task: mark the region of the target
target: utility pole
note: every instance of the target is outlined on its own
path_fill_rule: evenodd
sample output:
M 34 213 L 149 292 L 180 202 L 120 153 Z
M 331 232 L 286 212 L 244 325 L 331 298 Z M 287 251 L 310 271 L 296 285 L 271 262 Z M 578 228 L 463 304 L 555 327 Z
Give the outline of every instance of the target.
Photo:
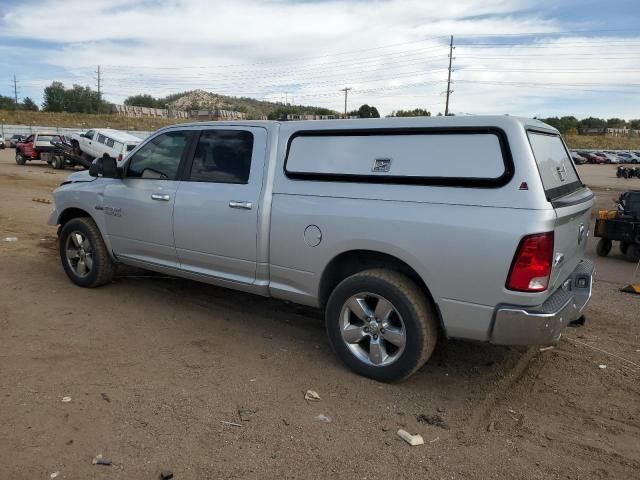
M 101 109 L 101 76 L 100 65 L 98 65 L 97 70 L 97 80 L 98 100 L 98 113 L 100 113 Z
M 342 89 L 339 91 L 343 91 L 345 95 L 344 108 L 344 117 L 346 120 L 347 116 L 347 104 L 348 92 L 352 90 L 352 88 L 348 87 L 346 87 Z
M 14 96 L 15 104 L 17 108 L 18 102 L 18 92 L 16 75 L 14 74 L 13 78 Z
M 453 35 L 451 35 L 450 40 L 449 64 L 448 69 L 448 75 L 447 86 L 446 97 L 445 116 L 449 115 L 449 102 L 450 94 L 454 92 L 451 89 L 451 75 L 452 71 L 453 49 L 454 49 L 453 44 Z

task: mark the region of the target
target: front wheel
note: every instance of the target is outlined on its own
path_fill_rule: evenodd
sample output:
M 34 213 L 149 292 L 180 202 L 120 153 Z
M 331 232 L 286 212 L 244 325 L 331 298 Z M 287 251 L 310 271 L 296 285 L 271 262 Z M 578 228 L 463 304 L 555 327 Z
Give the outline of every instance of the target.
M 91 218 L 83 217 L 70 220 L 61 229 L 59 240 L 59 253 L 63 267 L 68 277 L 76 284 L 83 287 L 93 288 L 110 282 L 115 272 L 115 265 L 108 252 L 97 225 Z
M 438 324 L 435 312 L 426 296 L 411 279 L 397 272 L 381 269 L 372 269 L 355 274 L 342 281 L 331 294 L 326 308 L 326 326 L 330 343 L 343 362 L 356 373 L 380 381 L 398 381 L 406 378 L 422 367 L 431 355 L 437 342 Z
M 26 159 L 22 153 L 20 152 L 16 152 L 15 160 L 17 165 L 25 165 L 26 161 Z
M 607 256 L 610 252 L 612 248 L 612 241 L 607 239 L 601 238 L 598 243 L 596 249 L 597 254 L 602 257 Z

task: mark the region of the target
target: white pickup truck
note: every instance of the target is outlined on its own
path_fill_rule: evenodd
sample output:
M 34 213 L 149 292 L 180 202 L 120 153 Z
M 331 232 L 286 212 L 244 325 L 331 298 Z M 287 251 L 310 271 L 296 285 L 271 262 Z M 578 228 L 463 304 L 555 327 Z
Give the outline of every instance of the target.
M 101 157 L 106 154 L 120 162 L 132 150 L 143 140 L 126 132 L 110 129 L 94 129 L 86 132 L 71 134 L 70 138 L 76 155 L 83 155 L 93 158 Z

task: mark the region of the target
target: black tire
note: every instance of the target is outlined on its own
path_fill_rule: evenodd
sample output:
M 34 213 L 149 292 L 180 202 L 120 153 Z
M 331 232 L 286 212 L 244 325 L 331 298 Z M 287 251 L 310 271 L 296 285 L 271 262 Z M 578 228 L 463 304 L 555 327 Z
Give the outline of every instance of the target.
M 381 269 L 372 269 L 355 274 L 342 281 L 331 293 L 326 310 L 326 325 L 328 337 L 333 348 L 342 361 L 356 373 L 380 381 L 397 381 L 407 378 L 425 364 L 434 350 L 438 336 L 438 323 L 435 311 L 425 293 L 409 278 L 397 272 Z M 384 330 L 379 330 L 380 342 L 384 344 L 387 354 L 393 348 L 397 357 L 390 364 L 378 366 L 360 359 L 350 348 L 368 348 L 373 336 L 369 333 L 363 334 L 363 344 L 354 344 L 350 347 L 343 338 L 341 323 L 343 319 L 342 313 L 349 299 L 364 292 L 367 294 L 381 297 L 391 303 L 395 310 L 388 318 L 397 315 L 404 330 L 404 348 L 397 348 L 386 340 L 382 341 Z M 365 331 L 371 332 L 366 327 L 367 323 L 352 317 L 361 323 Z M 376 307 L 371 305 L 372 311 Z
M 62 226 L 59 238 L 59 251 L 61 262 L 66 273 L 72 282 L 82 287 L 93 288 L 109 283 L 113 277 L 116 267 L 108 251 L 97 226 L 91 218 L 83 217 L 71 219 Z M 89 247 L 84 246 L 82 260 L 86 261 L 91 254 L 91 266 L 85 275 L 81 275 L 74 267 L 74 260 L 67 258 L 68 245 L 72 247 L 74 242 L 70 235 L 78 233 L 89 242 Z
M 625 255 L 627 260 L 631 262 L 638 263 L 640 260 L 640 245 L 634 244 L 630 244 L 628 247 Z
M 612 241 L 607 239 L 601 238 L 598 243 L 596 249 L 597 254 L 602 257 L 607 256 L 610 252 L 612 248 Z
M 16 151 L 16 155 L 15 158 L 16 164 L 21 165 L 25 165 L 26 163 L 26 159 L 20 151 Z
M 65 159 L 63 156 L 59 155 L 54 155 L 52 159 L 52 167 L 55 169 L 65 169 Z
M 629 244 L 625 242 L 620 242 L 619 246 L 620 252 L 624 255 L 626 255 L 628 250 Z

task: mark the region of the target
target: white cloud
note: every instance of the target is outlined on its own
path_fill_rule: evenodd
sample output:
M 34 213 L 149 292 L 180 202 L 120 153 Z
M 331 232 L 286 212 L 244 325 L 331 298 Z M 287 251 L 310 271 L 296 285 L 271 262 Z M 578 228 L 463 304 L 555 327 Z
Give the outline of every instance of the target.
M 56 67 L 56 80 L 93 84 L 95 65 L 102 64 L 106 97 L 117 102 L 131 94 L 143 92 L 160 95 L 196 88 L 222 93 L 273 99 L 293 96 L 296 102 L 342 109 L 341 87 L 352 86 L 350 109 L 367 102 L 387 113 L 394 109 L 425 106 L 435 112 L 443 110 L 448 48 L 444 37 L 453 32 L 457 42 L 491 43 L 491 38 L 471 37 L 480 34 L 519 34 L 581 29 L 582 25 L 568 24 L 543 14 L 544 2 L 528 0 L 465 0 L 449 2 L 423 0 L 296 2 L 257 0 L 183 0 L 149 1 L 132 4 L 127 0 L 64 1 L 64 14 L 49 15 L 32 12 L 60 12 L 59 2 L 52 0 L 35 0 L 6 10 L 0 24 L 0 46 L 4 37 L 53 42 L 62 45 L 42 55 L 42 49 L 32 46 L 30 55 Z M 637 116 L 619 85 L 640 83 L 640 55 L 619 55 L 603 38 L 542 36 L 537 48 L 485 46 L 479 48 L 459 46 L 456 51 L 452 107 L 453 112 L 541 115 L 571 113 L 577 109 L 590 114 Z M 30 87 L 40 89 L 52 80 L 43 68 L 41 77 L 25 79 Z M 640 44 L 640 37 L 617 40 L 619 46 Z M 572 85 L 589 83 L 599 86 L 577 88 Z M 523 84 L 548 84 L 548 89 Z M 515 42 L 523 42 L 523 37 L 513 36 Z M 598 93 L 585 90 L 617 90 Z

